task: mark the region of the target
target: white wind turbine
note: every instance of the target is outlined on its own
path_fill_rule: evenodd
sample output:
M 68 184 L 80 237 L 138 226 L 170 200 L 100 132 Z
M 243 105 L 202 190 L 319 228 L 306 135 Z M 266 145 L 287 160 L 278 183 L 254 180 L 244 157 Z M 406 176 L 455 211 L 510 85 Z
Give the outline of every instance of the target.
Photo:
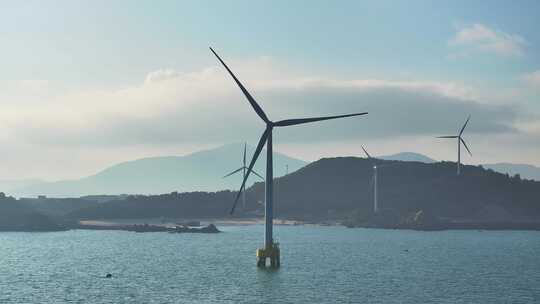
M 377 159 L 372 157 L 371 156 L 363 146 L 361 146 L 368 159 L 371 160 L 373 167 L 373 176 L 369 186 L 373 185 L 373 190 L 374 196 L 373 209 L 374 213 L 378 213 L 380 211 L 378 189 L 378 169 L 392 166 L 397 164 L 395 163 L 377 164 Z
M 457 169 L 457 173 L 458 177 L 460 175 L 461 157 L 461 144 L 463 144 L 466 149 L 471 156 L 472 156 L 472 154 L 469 149 L 465 141 L 462 137 L 462 135 L 471 117 L 470 114 L 462 127 L 458 135 L 444 136 L 440 136 L 436 138 L 448 138 L 452 139 L 457 138 L 458 150 Z
M 243 162 L 241 167 L 222 177 L 226 178 L 239 172 L 242 172 L 243 180 L 246 176 L 246 175 L 248 168 L 246 165 L 246 156 L 247 144 L 246 142 L 244 146 L 243 157 Z M 244 186 L 240 191 L 242 191 L 242 204 L 244 211 L 246 207 L 246 202 L 245 185 Z M 252 173 L 257 176 L 264 182 L 264 178 L 259 174 L 253 170 L 252 169 Z
M 368 159 L 372 161 L 373 167 L 373 175 L 372 179 L 374 190 L 374 198 L 373 209 L 374 213 L 378 213 L 378 192 L 377 173 L 377 165 L 375 161 L 366 150 L 363 146 L 361 146 Z

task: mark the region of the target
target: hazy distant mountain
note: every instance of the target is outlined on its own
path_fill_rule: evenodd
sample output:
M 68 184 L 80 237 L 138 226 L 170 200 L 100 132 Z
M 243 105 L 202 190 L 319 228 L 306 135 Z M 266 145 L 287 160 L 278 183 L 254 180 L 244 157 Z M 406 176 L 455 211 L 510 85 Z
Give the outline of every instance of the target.
M 0 180 L 0 192 L 10 193 L 11 192 L 17 189 L 23 188 L 42 183 L 46 182 L 45 181 L 38 179 L 22 179 L 20 180 Z
M 435 160 L 422 154 L 413 152 L 402 152 L 400 153 L 390 155 L 382 156 L 377 157 L 377 158 L 387 160 L 412 161 L 427 163 L 433 163 L 437 161 Z
M 174 191 L 184 192 L 193 191 L 214 191 L 228 189 L 238 189 L 241 183 L 241 173 L 224 179 L 222 176 L 242 166 L 243 144 L 231 144 L 208 150 L 196 152 L 188 155 L 145 158 L 116 164 L 94 175 L 77 180 L 71 180 L 42 183 L 20 188 L 12 193 L 17 196 L 30 196 L 43 195 L 60 197 L 105 194 L 153 194 L 168 193 Z M 287 164 L 290 172 L 297 170 L 308 163 L 279 153 L 274 153 L 274 176 L 280 176 L 285 174 Z M 263 151 L 255 166 L 255 171 L 264 176 L 265 171 L 266 151 Z M 248 146 L 247 163 L 251 159 L 253 148 Z M 248 186 L 258 179 L 254 177 L 249 180 Z
M 241 166 L 243 143 L 225 145 L 215 149 L 196 152 L 185 156 L 154 157 L 125 162 L 112 166 L 94 175 L 77 180 L 70 180 L 55 182 L 43 182 L 39 180 L 0 181 L 0 190 L 15 196 L 33 196 L 42 195 L 62 197 L 77 197 L 83 195 L 122 194 L 153 194 L 168 193 L 174 191 L 184 192 L 195 191 L 213 191 L 227 189 L 237 189 L 241 181 L 240 174 L 223 180 L 222 176 Z M 540 180 L 540 168 L 529 165 L 500 163 L 482 165 L 497 172 L 506 173 L 513 176 L 518 173 L 522 178 Z M 274 160 L 274 174 L 277 178 L 285 174 L 285 165 L 289 164 L 289 172 L 293 172 L 306 165 L 306 162 L 275 153 Z M 436 163 L 434 159 L 419 153 L 409 152 L 402 152 L 396 154 L 376 157 L 385 160 L 413 161 L 425 163 Z M 254 169 L 264 176 L 265 152 L 263 152 Z M 248 146 L 248 163 L 254 148 Z M 250 177 L 249 185 L 258 180 Z
M 500 163 L 496 163 L 494 164 L 485 164 L 481 165 L 485 168 L 488 168 L 501 173 L 507 173 L 512 176 L 518 173 L 522 178 L 535 180 L 540 181 L 540 168 L 532 165 L 522 164 Z

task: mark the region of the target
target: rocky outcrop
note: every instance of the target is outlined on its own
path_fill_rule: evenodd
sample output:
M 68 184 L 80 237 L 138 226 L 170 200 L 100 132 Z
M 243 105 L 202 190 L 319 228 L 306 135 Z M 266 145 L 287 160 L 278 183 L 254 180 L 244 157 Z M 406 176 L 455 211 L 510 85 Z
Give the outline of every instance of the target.
M 222 232 L 213 224 L 208 224 L 210 225 L 200 228 L 193 228 L 186 226 L 176 226 L 173 231 L 169 231 L 172 233 L 217 233 Z

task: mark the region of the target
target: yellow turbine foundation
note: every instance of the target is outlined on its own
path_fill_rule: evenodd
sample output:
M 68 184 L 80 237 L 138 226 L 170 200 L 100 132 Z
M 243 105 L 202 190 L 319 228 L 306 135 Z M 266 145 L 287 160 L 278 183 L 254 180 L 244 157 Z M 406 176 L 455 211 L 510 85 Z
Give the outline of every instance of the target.
M 280 253 L 279 244 L 277 243 L 273 243 L 272 245 L 266 248 L 260 249 L 257 250 L 257 266 L 263 268 L 261 267 L 266 267 L 266 260 L 270 258 L 270 267 L 273 268 L 279 268 L 280 266 Z

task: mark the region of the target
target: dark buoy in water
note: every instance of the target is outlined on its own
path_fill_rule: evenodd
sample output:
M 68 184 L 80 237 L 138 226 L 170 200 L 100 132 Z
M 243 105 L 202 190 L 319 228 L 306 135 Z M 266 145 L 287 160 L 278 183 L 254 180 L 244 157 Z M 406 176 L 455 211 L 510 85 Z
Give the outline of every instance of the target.
M 105 277 L 106 278 L 112 278 L 112 274 L 108 273 L 107 273 Z

